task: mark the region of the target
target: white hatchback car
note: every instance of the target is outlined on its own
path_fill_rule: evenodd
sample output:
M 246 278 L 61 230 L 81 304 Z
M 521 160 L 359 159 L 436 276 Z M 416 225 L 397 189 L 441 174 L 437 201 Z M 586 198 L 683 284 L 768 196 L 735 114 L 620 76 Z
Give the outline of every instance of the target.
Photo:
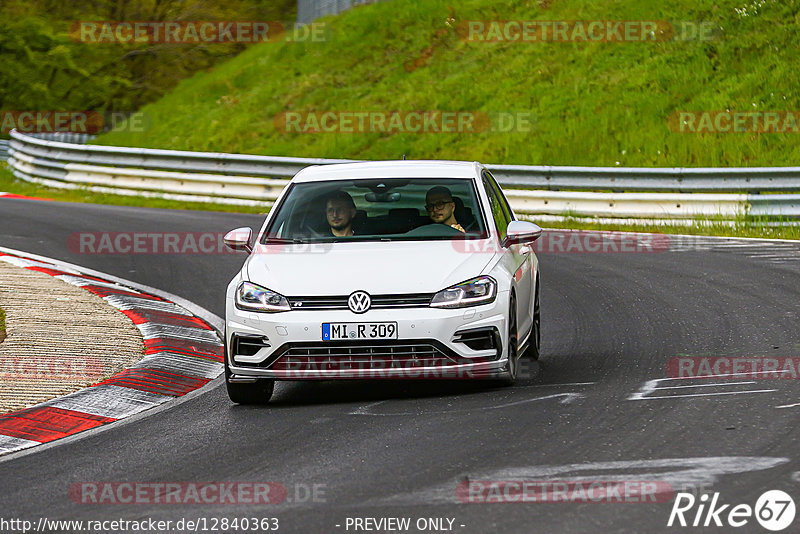
M 268 402 L 276 380 L 303 380 L 364 378 L 453 379 L 495 378 L 509 384 L 515 382 L 520 355 L 538 358 L 540 345 L 539 284 L 538 261 L 530 245 L 542 232 L 536 224 L 517 220 L 497 182 L 480 163 L 424 161 L 391 161 L 313 166 L 301 170 L 279 196 L 255 240 L 249 227 L 231 231 L 224 238 L 230 248 L 251 253 L 229 286 L 226 294 L 225 367 L 227 390 L 232 402 L 247 404 Z

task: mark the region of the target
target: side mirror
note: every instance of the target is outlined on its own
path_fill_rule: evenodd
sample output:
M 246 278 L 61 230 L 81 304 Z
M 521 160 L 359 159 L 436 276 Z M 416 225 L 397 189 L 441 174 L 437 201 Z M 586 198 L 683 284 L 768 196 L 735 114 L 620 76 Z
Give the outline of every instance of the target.
M 528 243 L 535 241 L 541 236 L 542 230 L 538 225 L 527 221 L 511 221 L 507 228 L 506 236 L 501 244 L 505 248 L 515 244 Z
M 252 254 L 252 247 L 250 243 L 252 236 L 252 230 L 248 227 L 242 227 L 230 231 L 224 236 L 223 241 L 226 246 L 232 250 L 237 251 L 245 251 Z

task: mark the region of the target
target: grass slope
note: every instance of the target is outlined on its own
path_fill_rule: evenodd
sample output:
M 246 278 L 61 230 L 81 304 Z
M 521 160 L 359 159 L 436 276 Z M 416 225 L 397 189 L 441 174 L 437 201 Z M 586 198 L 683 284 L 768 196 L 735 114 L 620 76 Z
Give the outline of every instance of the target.
M 280 155 L 371 159 L 408 157 L 477 160 L 489 163 L 614 166 L 754 166 L 793 165 L 800 161 L 800 133 L 676 134 L 666 124 L 672 112 L 688 110 L 777 111 L 800 110 L 800 70 L 795 68 L 800 40 L 800 1 L 698 0 L 587 2 L 583 0 L 544 0 L 507 2 L 430 0 L 393 0 L 357 8 L 326 20 L 332 34 L 325 43 L 267 43 L 253 47 L 233 59 L 181 82 L 169 95 L 144 108 L 153 124 L 144 132 L 111 132 L 98 139 L 101 144 Z M 535 118 L 534 131 L 510 133 L 417 134 L 355 133 L 286 134 L 275 128 L 274 118 L 283 111 L 409 111 L 414 110 L 531 112 Z M 452 27 L 467 20 L 653 20 L 709 22 L 718 34 L 712 41 L 630 42 L 471 42 L 460 38 Z

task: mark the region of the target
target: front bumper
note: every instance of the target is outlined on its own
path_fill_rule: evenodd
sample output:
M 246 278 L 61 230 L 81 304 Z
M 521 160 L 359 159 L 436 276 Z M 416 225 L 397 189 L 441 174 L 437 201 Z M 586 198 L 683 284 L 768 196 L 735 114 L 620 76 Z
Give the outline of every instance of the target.
M 480 379 L 500 376 L 507 368 L 507 358 L 504 349 L 507 345 L 506 315 L 508 308 L 508 292 L 500 292 L 493 303 L 469 308 L 447 309 L 425 307 L 396 309 L 374 309 L 362 314 L 355 314 L 348 310 L 297 310 L 275 313 L 250 312 L 236 308 L 231 297 L 226 304 L 226 362 L 231 382 L 244 382 L 259 378 L 286 380 L 345 379 Z M 321 325 L 326 322 L 397 322 L 398 339 L 394 341 L 322 341 Z M 233 341 L 244 336 L 262 336 L 264 346 L 251 355 L 233 354 Z M 473 349 L 464 342 L 464 332 L 491 332 L 496 342 L 492 348 Z

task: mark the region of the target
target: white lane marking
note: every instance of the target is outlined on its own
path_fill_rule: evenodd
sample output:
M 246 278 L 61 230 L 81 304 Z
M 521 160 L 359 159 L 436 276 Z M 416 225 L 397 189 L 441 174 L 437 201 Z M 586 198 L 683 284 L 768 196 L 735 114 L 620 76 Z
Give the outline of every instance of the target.
M 676 389 L 688 387 L 701 387 L 715 385 L 719 386 L 756 384 L 753 381 L 728 383 L 724 384 L 707 384 L 676 386 L 660 386 L 661 382 L 666 382 L 678 380 L 697 379 L 699 377 L 680 377 L 678 378 L 665 378 L 646 381 L 638 391 L 628 396 L 627 400 L 635 401 L 640 400 L 668 399 L 728 395 L 759 393 L 775 392 L 777 389 L 751 390 L 702 393 L 678 395 L 660 396 L 650 396 L 651 393 L 655 393 L 659 391 L 671 389 Z M 726 375 L 714 375 L 704 376 L 700 379 L 722 377 L 739 376 L 757 374 L 761 372 L 754 373 L 737 373 Z
M 800 257 L 800 249 L 795 242 L 780 240 L 772 240 L 754 239 L 751 243 L 744 240 L 752 238 L 730 238 L 720 237 L 715 241 L 707 236 L 705 240 L 698 237 L 692 238 L 681 236 L 670 236 L 670 252 L 710 250 L 717 252 L 735 254 L 749 259 L 762 260 L 767 263 L 779 265 L 792 264 L 797 264 Z
M 747 257 L 754 258 L 767 258 L 788 259 L 795 257 L 793 256 L 787 256 L 786 254 L 782 254 L 764 253 L 763 254 L 759 253 L 760 254 L 751 254 Z
M 786 405 L 776 406 L 776 408 L 790 408 L 800 406 L 800 403 L 796 403 L 794 404 L 790 404 Z
M 696 388 L 703 387 L 726 386 L 735 386 L 749 384 L 755 384 L 755 381 L 748 381 L 746 382 L 736 382 L 722 383 L 700 384 L 691 385 L 673 386 L 664 386 L 657 388 L 660 390 L 673 389 Z
M 348 415 L 377 415 L 368 412 L 374 407 L 382 404 L 388 401 L 378 401 L 371 403 L 367 404 L 349 413 Z
M 655 396 L 645 397 L 641 399 L 635 399 L 638 400 L 669 399 L 681 398 L 714 396 L 759 393 L 776 392 L 776 389 L 770 389 L 766 390 L 752 390 L 728 392 L 720 392 L 696 394 L 675 395 L 665 396 Z
M 585 396 L 581 394 L 573 392 L 555 394 L 539 397 L 530 398 L 498 405 L 448 410 L 436 410 L 438 411 L 422 410 L 414 412 L 375 413 L 371 409 L 388 401 L 379 401 L 365 405 L 349 413 L 348 415 L 387 416 L 415 416 L 427 414 L 445 414 L 500 409 L 512 406 L 556 398 L 562 397 L 561 404 L 568 404 Z
M 627 400 L 644 400 L 647 394 L 652 392 L 656 390 L 659 383 L 664 380 L 669 380 L 667 379 L 656 379 L 654 380 L 646 381 L 639 391 L 630 395 Z

